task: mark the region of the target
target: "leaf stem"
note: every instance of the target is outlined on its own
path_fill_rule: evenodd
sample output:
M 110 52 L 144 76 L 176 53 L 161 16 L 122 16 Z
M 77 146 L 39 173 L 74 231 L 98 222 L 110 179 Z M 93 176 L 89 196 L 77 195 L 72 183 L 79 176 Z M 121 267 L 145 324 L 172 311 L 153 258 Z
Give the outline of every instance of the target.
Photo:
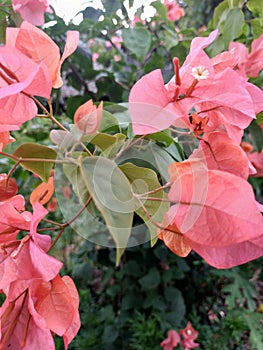
M 90 196 L 84 205 L 70 220 L 63 224 L 60 224 L 61 226 L 60 230 L 58 234 L 52 243 L 49 249 L 49 251 L 54 247 L 60 238 L 62 234 L 66 227 L 70 226 L 84 211 L 90 203 L 92 200 L 92 196 Z

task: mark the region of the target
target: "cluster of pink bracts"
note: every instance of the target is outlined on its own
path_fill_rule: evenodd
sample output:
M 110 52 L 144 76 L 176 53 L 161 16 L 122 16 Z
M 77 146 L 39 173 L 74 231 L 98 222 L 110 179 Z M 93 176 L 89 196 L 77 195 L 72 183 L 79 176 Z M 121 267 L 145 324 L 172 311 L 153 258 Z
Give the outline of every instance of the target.
M 48 254 L 51 244 L 50 236 L 37 233 L 37 227 L 40 221 L 45 217 L 48 212 L 40 202 L 41 193 L 32 200 L 33 213 L 25 211 L 25 198 L 21 195 L 17 195 L 18 187 L 14 179 L 8 179 L 6 174 L 0 174 L 0 289 L 6 296 L 5 303 L 0 307 L 1 330 L 1 336 L 0 349 L 10 348 L 15 349 L 55 349 L 52 333 L 63 336 L 65 348 L 66 349 L 79 330 L 80 322 L 78 310 L 79 302 L 78 292 L 71 278 L 67 276 L 60 277 L 59 272 L 63 264 Z M 22 238 L 17 240 L 17 236 L 20 231 L 29 232 Z
M 198 332 L 193 328 L 190 322 L 188 322 L 186 327 L 178 332 L 174 330 L 170 330 L 168 333 L 168 337 L 164 340 L 160 344 L 163 349 L 164 350 L 172 350 L 179 345 L 181 345 L 182 346 L 184 350 L 190 350 L 199 346 L 199 344 L 195 342 L 195 340 L 198 336 Z M 181 335 L 183 339 L 180 338 L 180 334 Z
M 5 174 L 0 174 L 0 289 L 7 297 L 0 309 L 1 329 L 1 336 L 0 349 L 49 349 L 55 349 L 53 333 L 63 337 L 66 349 L 79 330 L 80 322 L 78 310 L 79 300 L 78 293 L 71 278 L 67 276 L 60 277 L 59 272 L 63 264 L 48 254 L 52 242 L 49 236 L 37 233 L 37 227 L 40 221 L 49 213 L 43 206 L 40 198 L 35 198 L 32 203 L 33 213 L 25 211 L 25 198 L 21 195 L 17 195 L 18 188 L 16 182 Z M 74 31 L 68 32 L 64 53 L 61 58 L 59 48 L 44 32 L 27 22 L 23 22 L 20 28 L 8 28 L 6 35 L 6 45 L 0 48 L 0 106 L 1 110 L 0 135 L 0 152 L 9 143 L 15 141 L 8 133 L 12 130 L 18 130 L 22 123 L 33 118 L 37 113 L 37 107 L 33 96 L 37 95 L 49 99 L 52 87 L 57 88 L 62 85 L 60 69 L 63 62 L 77 47 L 79 33 Z M 17 236 L 20 231 L 28 233 L 22 238 L 17 240 Z M 19 2 L 14 1 L 14 5 Z
M 193 135 L 200 140 L 199 146 L 186 161 L 170 164 L 169 169 L 171 186 L 168 197 L 172 205 L 162 221 L 164 229 L 159 231 L 159 237 L 172 251 L 180 256 L 187 256 L 192 249 L 203 257 L 210 265 L 219 268 L 229 268 L 263 256 L 263 227 L 262 206 L 255 199 L 252 187 L 247 181 L 249 175 L 257 176 L 261 174 L 262 154 L 245 152 L 240 145 L 244 131 L 263 109 L 263 91 L 247 80 L 249 76 L 256 77 L 263 66 L 263 35 L 253 41 L 250 55 L 244 45 L 232 42 L 229 50 L 211 58 L 203 50 L 216 39 L 219 31 L 215 30 L 207 38 L 196 38 L 191 42 L 190 52 L 181 68 L 178 59 L 174 58 L 174 76 L 165 86 L 160 69 L 143 76 L 132 88 L 129 99 L 130 112 L 135 135 L 150 134 L 170 128 L 174 132 L 184 129 L 189 136 Z

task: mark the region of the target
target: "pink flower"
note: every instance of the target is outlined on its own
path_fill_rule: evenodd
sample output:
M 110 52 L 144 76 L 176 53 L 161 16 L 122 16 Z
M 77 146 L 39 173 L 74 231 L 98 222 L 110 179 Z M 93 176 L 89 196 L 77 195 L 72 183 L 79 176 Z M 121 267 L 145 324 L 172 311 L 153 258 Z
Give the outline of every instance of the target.
M 68 31 L 64 50 L 62 56 L 61 56 L 59 47 L 56 44 L 47 34 L 40 29 L 25 21 L 24 21 L 19 28 L 7 28 L 6 33 L 6 45 L 9 46 L 14 47 L 38 64 L 43 63 L 49 71 L 52 78 L 52 87 L 57 88 L 61 87 L 63 83 L 60 72 L 64 60 L 76 50 L 79 38 L 79 32 L 75 31 Z
M 99 53 L 92 53 L 92 62 L 94 62 L 95 63 L 99 57 Z
M 111 48 L 112 47 L 112 43 L 116 45 L 115 46 L 119 49 L 121 48 L 122 39 L 121 38 L 117 36 L 113 36 L 112 38 L 111 36 L 111 43 L 110 41 L 106 41 L 105 44 L 105 45 L 107 48 Z
M 248 154 L 248 158 L 252 164 L 255 169 L 256 169 L 256 173 L 251 176 L 258 177 L 263 177 L 263 151 L 259 152 L 261 153 L 257 152 L 253 152 Z
M 173 1 L 168 0 L 164 0 L 164 4 L 166 7 L 168 11 L 168 19 L 171 21 L 176 21 L 180 19 L 181 17 L 185 16 L 185 12 L 183 8 L 179 6 L 177 2 L 172 0 Z
M 18 130 L 22 123 L 33 118 L 37 113 L 37 106 L 31 97 L 36 95 L 46 98 L 50 97 L 52 85 L 50 74 L 46 66 L 43 62 L 37 63 L 22 53 L 14 47 L 2 46 L 0 50 L 0 101 L 1 117 L 0 124 L 1 132 L 5 132 L 11 130 Z
M 4 201 L 16 195 L 18 191 L 18 186 L 16 180 L 12 178 L 9 178 L 7 174 L 3 173 L 1 174 L 0 175 L 0 202 Z
M 4 349 L 10 348 L 18 350 L 44 349 L 55 350 L 55 346 L 53 337 L 53 333 L 63 336 L 64 340 L 65 350 L 68 350 L 68 345 L 76 335 L 80 327 L 80 320 L 78 310 L 79 299 L 78 294 L 73 282 L 70 277 L 66 276 L 62 278 L 57 274 L 55 277 L 48 281 L 36 279 L 23 292 L 23 281 L 17 281 L 17 287 L 21 283 L 20 293 L 13 299 L 8 295 L 4 303 L 0 308 L 1 330 L 1 348 Z
M 168 333 L 168 337 L 164 340 L 161 342 L 160 346 L 163 347 L 164 350 L 173 350 L 180 342 L 180 335 L 174 330 L 170 330 Z
M 76 111 L 74 115 L 74 122 L 78 129 L 84 134 L 93 134 L 97 132 L 99 128 L 102 116 L 103 110 L 103 102 L 100 103 L 98 107 L 97 107 L 93 104 L 92 100 L 90 100 L 80 106 Z
M 168 197 L 173 204 L 166 214 L 164 223 L 169 230 L 174 230 L 182 235 L 187 245 L 205 259 L 207 263 L 217 268 L 230 268 L 248 262 L 263 255 L 263 218 L 260 212 L 260 208 L 256 202 L 252 187 L 245 179 L 231 173 L 227 170 L 231 164 L 227 159 L 228 154 L 224 160 L 223 154 L 218 157 L 216 150 L 218 146 L 216 139 L 216 143 L 211 147 L 216 156 L 218 169 L 207 169 L 205 163 L 197 158 L 190 159 L 180 163 L 172 163 L 169 168 L 172 184 Z M 177 237 L 172 238 L 172 232 L 167 231 L 162 238 L 169 248 L 176 253 L 174 247 L 178 245 Z M 207 165 L 214 167 L 210 161 Z M 219 170 L 222 165 L 223 169 Z
M 139 17 L 135 15 L 132 21 L 132 25 L 135 26 L 137 22 L 138 23 L 143 23 L 144 25 L 145 21 L 146 20 L 143 20 Z
M 23 20 L 25 20 L 33 24 L 34 25 L 39 26 L 44 25 L 44 13 L 46 12 L 51 13 L 53 12 L 49 5 L 49 1 L 47 0 L 12 0 L 12 2 L 13 8 L 15 12 L 19 12 Z
M 0 152 L 10 143 L 15 141 L 15 139 L 8 133 L 10 132 L 4 132 L 0 133 Z
M 195 348 L 199 346 L 199 344 L 194 342 L 194 340 L 198 337 L 198 333 L 192 326 L 190 322 L 188 322 L 186 327 L 185 328 L 180 330 L 180 334 L 182 335 L 184 339 L 181 342 L 182 347 L 186 350 L 191 350 L 189 349 Z
M 198 332 L 192 327 L 191 322 L 188 322 L 185 328 L 180 330 L 180 334 L 182 335 L 184 339 L 189 340 L 195 340 L 198 336 Z
M 244 44 L 236 42 L 231 42 L 228 49 L 232 50 L 238 58 L 238 68 L 241 75 L 245 76 L 253 77 L 257 77 L 259 73 L 263 68 L 263 33 L 261 36 L 254 40 L 251 45 L 251 51 L 249 54 L 247 48 Z
M 189 120 L 189 115 L 194 109 L 200 119 L 198 123 L 202 122 L 202 131 L 209 132 L 222 128 L 228 133 L 230 137 L 239 143 L 244 129 L 249 125 L 259 111 L 263 110 L 263 93 L 260 89 L 244 80 L 233 68 L 235 60 L 232 53 L 226 53 L 223 57 L 222 55 L 215 60 L 211 60 L 203 49 L 211 44 L 217 36 L 217 31 L 213 31 L 207 38 L 196 37 L 191 43 L 190 52 L 180 69 L 178 58 L 174 58 L 174 66 L 175 76 L 165 85 L 163 81 L 161 70 L 156 70 L 142 77 L 132 88 L 129 99 L 129 105 L 133 128 L 135 134 L 148 134 L 163 130 L 171 126 L 189 128 L 196 132 Z

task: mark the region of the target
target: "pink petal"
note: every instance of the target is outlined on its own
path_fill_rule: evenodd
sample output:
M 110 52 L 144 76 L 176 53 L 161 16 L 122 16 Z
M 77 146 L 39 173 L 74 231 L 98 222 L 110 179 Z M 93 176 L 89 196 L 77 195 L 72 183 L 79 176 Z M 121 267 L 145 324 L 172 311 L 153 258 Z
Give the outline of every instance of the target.
M 65 284 L 60 276 L 56 276 L 51 282 L 42 283 L 38 286 L 35 289 L 31 288 L 31 294 L 35 301 L 36 309 L 38 313 L 41 317 L 45 319 L 47 325 L 50 330 L 61 336 L 65 333 L 72 323 L 74 316 L 74 306 L 72 298 L 66 284 Z
M 49 6 L 48 0 L 12 0 L 12 2 L 13 8 L 15 12 L 19 12 L 22 18 L 23 19 L 28 21 L 34 25 L 39 26 L 45 25 L 44 24 L 44 13 L 47 12 L 52 13 L 52 11 L 50 7 Z
M 263 177 L 263 151 L 259 152 L 261 153 L 256 152 L 248 153 L 248 157 L 253 166 L 256 170 L 256 174 L 253 174 L 254 177 Z
M 199 148 L 193 152 L 189 159 L 193 158 L 197 158 L 201 159 L 205 162 L 208 169 L 216 169 L 229 172 L 235 175 L 240 176 L 245 179 L 247 179 L 249 174 L 249 164 L 247 156 L 243 149 L 228 137 L 226 133 L 220 132 L 213 132 L 205 136 L 201 142 Z
M 71 325 L 63 336 L 65 350 L 69 349 L 68 348 L 69 343 L 71 342 L 78 332 L 81 324 L 78 310 L 79 304 L 79 297 L 78 292 L 72 279 L 68 276 L 63 276 L 62 279 L 63 281 L 67 286 L 72 298 L 74 309 L 74 318 Z
M 131 90 L 129 98 L 129 107 L 133 128 L 134 134 L 150 134 L 167 128 L 178 118 L 184 115 L 182 112 L 177 116 L 170 105 L 171 100 L 170 96 L 164 85 L 161 70 L 156 70 L 141 78 L 133 87 Z M 170 107 L 172 111 L 168 111 Z
M 79 32 L 77 31 L 68 31 L 67 34 L 66 42 L 65 46 L 64 51 L 61 58 L 58 66 L 57 67 L 56 73 L 56 77 L 53 81 L 53 87 L 55 88 L 59 88 L 61 87 L 63 83 L 60 73 L 61 67 L 65 59 L 73 53 L 77 48 L 79 40 Z
M 18 34 L 15 46 L 20 51 L 37 63 L 44 62 L 48 68 L 52 78 L 53 84 L 56 79 L 57 69 L 60 61 L 60 54 L 59 47 L 55 43 L 48 35 L 38 28 L 29 23 L 24 21 L 21 26 Z
M 263 62 L 262 64 L 263 56 L 263 35 L 261 35 L 261 36 L 253 41 L 251 47 L 251 52 L 248 57 L 248 60 L 246 66 L 247 70 L 247 74 L 251 77 L 257 77 L 260 71 L 263 67 Z
M 246 88 L 252 99 L 254 107 L 255 113 L 257 114 L 263 110 L 263 91 L 255 85 L 247 82 L 246 84 Z
M 30 226 L 30 233 L 32 236 L 32 237 L 36 244 L 37 244 L 37 227 L 41 220 L 48 214 L 48 210 L 45 209 L 39 202 L 35 202 L 32 206 L 33 206 L 33 214 Z
M 26 350 L 38 349 L 41 350 L 55 350 L 54 341 L 50 331 L 45 324 L 45 321 L 38 316 L 34 308 L 31 298 L 23 294 L 22 294 L 15 303 L 14 309 L 9 317 L 5 317 L 5 312 L 7 312 L 8 306 L 10 309 L 9 299 L 7 298 L 1 308 L 0 314 L 2 320 L 2 340 L 8 331 L 10 326 L 12 327 L 11 322 L 17 314 L 18 319 L 13 331 L 6 340 L 6 343 L 1 342 L 5 349 Z
M 24 289 L 31 285 L 35 280 L 40 279 L 44 281 L 49 281 L 57 275 L 62 266 L 62 263 L 45 253 L 40 247 L 36 246 L 29 236 L 25 236 L 24 241 L 16 241 L 8 247 L 5 248 L 5 253 L 0 254 L 0 288 L 13 299 L 21 293 L 21 283 Z M 11 285 L 13 289 L 9 289 Z
M 221 269 L 226 269 L 243 264 L 256 259 L 263 256 L 263 247 L 261 247 L 251 241 L 246 241 L 239 243 L 233 244 L 223 247 L 214 247 L 202 245 L 195 241 L 187 240 L 191 246 L 193 250 L 197 253 L 210 265 L 216 268 Z
M 218 29 L 216 29 L 210 33 L 208 37 L 197 37 L 193 39 L 191 43 L 189 55 L 196 55 L 200 52 L 199 51 L 209 46 L 216 38 L 219 32 Z
M 253 239 L 263 234 L 263 218 L 257 207 L 252 187 L 243 179 L 230 173 L 216 170 L 196 170 L 195 172 L 183 174 L 172 186 L 169 193 L 169 198 L 175 205 L 168 210 L 172 212 L 174 217 L 173 222 L 186 237 L 199 244 L 207 246 L 223 247 Z

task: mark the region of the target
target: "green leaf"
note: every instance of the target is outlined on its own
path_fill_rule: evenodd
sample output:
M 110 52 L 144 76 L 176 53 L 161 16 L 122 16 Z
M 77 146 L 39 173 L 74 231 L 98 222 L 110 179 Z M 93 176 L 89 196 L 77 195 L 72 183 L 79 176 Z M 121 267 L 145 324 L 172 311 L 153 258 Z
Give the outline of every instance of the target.
M 163 40 L 165 44 L 165 46 L 168 51 L 179 43 L 178 36 L 176 32 L 167 26 L 165 25 L 163 25 L 164 31 L 162 32 L 163 36 Z
M 250 124 L 249 128 L 249 132 L 251 133 L 254 145 L 256 146 L 258 152 L 261 152 L 263 148 L 263 131 L 259 125 L 258 125 L 256 121 L 254 121 Z
M 60 209 L 65 219 L 69 220 L 80 212 L 84 205 L 90 197 L 90 194 L 84 181 L 79 166 L 76 164 L 63 164 L 63 174 L 58 174 L 59 167 L 56 168 L 57 177 L 56 188 L 56 195 Z M 108 231 L 104 223 L 100 219 L 100 215 L 93 201 L 92 201 L 78 218 L 72 222 L 71 227 L 82 237 L 96 244 L 103 245 L 103 247 L 108 240 Z M 66 201 L 61 190 L 64 186 L 68 186 L 68 180 L 70 183 L 74 192 L 72 193 L 70 201 Z
M 129 181 L 123 173 L 114 162 L 106 158 L 101 157 L 83 158 L 80 167 L 81 175 L 88 191 L 92 196 L 97 208 L 100 212 L 115 243 L 117 250 L 116 264 L 118 264 L 124 249 L 127 245 L 130 237 L 134 211 L 135 206 L 133 193 Z
M 147 29 L 143 28 L 128 28 L 122 30 L 122 35 L 123 41 L 127 49 L 128 49 L 137 56 L 137 58 L 143 61 L 150 48 L 151 42 L 151 36 Z
M 168 211 L 169 207 L 169 203 L 161 200 L 166 198 L 166 195 L 163 190 L 161 190 L 153 194 L 148 195 L 148 198 L 154 197 L 160 199 L 160 201 L 147 200 L 143 200 L 143 204 L 148 213 L 150 217 L 146 214 L 139 200 L 137 200 L 135 212 L 141 217 L 149 229 L 151 236 L 152 241 L 156 239 L 157 235 L 157 228 L 152 221 L 157 222 L 162 221 L 164 214 Z M 134 193 L 139 194 L 143 194 L 150 191 L 160 188 L 161 186 L 158 180 L 157 175 L 153 170 L 146 168 L 139 167 L 131 163 L 127 163 L 120 166 L 120 168 L 127 177 L 131 183 L 132 187 Z
M 25 143 L 18 147 L 13 154 L 14 156 L 24 158 L 36 158 L 40 160 L 34 161 L 21 161 L 20 163 L 24 169 L 28 170 L 38 175 L 43 181 L 47 182 L 49 178 L 51 170 L 53 166 L 54 162 L 46 162 L 43 160 L 54 160 L 58 157 L 56 151 L 48 147 L 41 145 L 33 143 Z
M 151 134 L 147 135 L 146 138 L 146 139 L 150 139 L 155 140 L 159 142 L 165 143 L 165 144 L 167 147 L 171 145 L 174 141 L 173 137 L 171 136 L 171 132 L 168 130 L 163 130 L 165 131 L 158 132 Z
M 255 39 L 259 37 L 263 32 L 263 18 L 255 18 L 249 21 L 249 22 L 251 26 L 253 37 Z
M 263 124 L 263 112 L 260 112 L 257 116 L 257 117 L 256 121 L 258 125 Z
M 222 291 L 228 294 L 226 297 L 226 301 L 230 308 L 232 309 L 236 308 L 237 302 L 241 306 L 246 302 L 249 310 L 254 311 L 256 306 L 254 299 L 257 295 L 255 287 L 251 282 L 247 280 L 247 276 L 243 276 L 242 272 L 239 267 L 226 271 L 214 271 L 215 274 L 219 275 L 223 275 L 231 279 L 233 282 L 228 284 L 224 287 Z
M 215 28 L 219 27 L 221 23 L 225 20 L 227 15 L 229 11 L 229 8 L 228 1 L 226 0 L 222 2 L 215 8 L 215 9 L 213 17 L 213 27 Z
M 171 157 L 167 151 L 152 141 L 148 141 L 147 143 L 137 144 L 130 148 L 125 151 L 118 159 L 118 164 L 130 162 L 140 167 L 144 167 L 152 169 L 159 175 L 167 182 L 171 179 L 168 173 L 168 166 L 176 160 Z
M 12 16 L 14 15 L 14 11 L 13 10 L 11 0 L 1 0 L 0 17 L 0 42 L 3 43 L 5 42 L 6 30 L 6 29 L 10 24 L 10 16 Z
M 151 6 L 155 8 L 160 17 L 165 21 L 169 20 L 168 19 L 168 12 L 166 7 L 162 3 L 158 1 L 155 1 L 151 3 Z
M 237 8 L 234 8 L 229 11 L 226 18 L 223 28 L 223 35 L 226 47 L 228 47 L 229 43 L 235 39 L 242 35 L 243 29 L 244 24 L 245 24 L 244 14 L 241 9 Z
M 251 347 L 255 350 L 262 350 L 263 348 L 263 333 L 262 324 L 263 318 L 262 314 L 257 313 L 253 312 L 247 312 L 243 314 L 248 327 L 250 330 L 249 339 Z
M 121 0 L 102 0 L 102 3 L 108 15 L 117 12 L 117 10 L 122 8 L 122 4 Z
M 88 6 L 82 11 L 81 11 L 83 15 L 83 19 L 88 18 L 94 21 L 94 22 L 98 21 L 100 17 L 103 13 L 104 12 L 100 9 L 95 9 L 92 7 Z
M 253 12 L 253 13 L 255 17 L 260 16 L 258 17 L 263 18 L 263 0 L 250 0 L 247 2 L 247 6 L 250 11 Z
M 139 281 L 140 284 L 144 290 L 151 290 L 156 288 L 161 283 L 161 279 L 159 271 L 155 268 L 151 268 L 148 273 L 148 274 L 141 278 Z
M 88 142 L 99 147 L 108 158 L 113 157 L 123 145 L 125 141 L 126 137 L 125 135 L 120 133 L 113 135 L 111 135 L 103 133 L 99 133 L 94 136 L 90 135 L 86 135 L 83 139 L 83 141 Z
M 99 129 L 100 132 L 116 131 L 119 132 L 120 130 L 120 129 L 118 121 L 114 115 L 107 111 L 103 110 L 102 120 L 101 121 Z

